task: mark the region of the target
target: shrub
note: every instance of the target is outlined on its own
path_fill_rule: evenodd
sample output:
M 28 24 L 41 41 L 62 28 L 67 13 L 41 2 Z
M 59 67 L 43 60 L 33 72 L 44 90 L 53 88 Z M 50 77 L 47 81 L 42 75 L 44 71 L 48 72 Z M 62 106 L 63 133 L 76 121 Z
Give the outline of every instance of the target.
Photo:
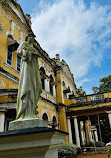
M 94 143 L 92 142 L 88 142 L 86 145 L 86 147 L 94 147 Z
M 109 146 L 107 146 L 107 148 L 108 158 L 110 158 L 111 154 L 111 147 Z
M 95 146 L 98 147 L 104 147 L 105 146 L 104 142 L 100 141 L 96 142 L 95 141 Z
M 68 158 L 72 158 L 70 157 L 73 156 L 73 158 L 75 158 L 77 157 L 76 151 L 77 153 L 77 147 L 76 146 L 72 144 L 66 143 L 67 144 L 63 144 L 59 149 L 58 152 L 59 158 L 64 158 L 62 157 L 66 158 L 64 157 Z

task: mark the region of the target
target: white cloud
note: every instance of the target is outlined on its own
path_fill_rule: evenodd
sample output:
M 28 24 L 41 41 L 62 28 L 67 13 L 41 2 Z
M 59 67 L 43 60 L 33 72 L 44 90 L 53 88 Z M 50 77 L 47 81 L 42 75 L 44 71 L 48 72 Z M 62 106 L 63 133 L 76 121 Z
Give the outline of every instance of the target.
M 33 14 L 32 21 L 32 28 L 37 37 L 37 40 L 40 44 L 43 49 L 46 50 L 50 57 L 55 57 L 55 53 L 59 53 L 62 59 L 63 57 L 69 65 L 74 76 L 78 78 L 79 77 L 84 77 L 87 73 L 89 70 L 90 66 L 100 66 L 103 58 L 104 52 L 107 48 L 111 47 L 111 8 L 107 6 L 100 6 L 99 4 L 95 3 L 91 3 L 90 7 L 85 6 L 84 1 L 82 0 L 77 0 L 79 1 L 73 0 L 55 0 L 54 3 L 47 3 L 46 4 L 44 0 L 40 1 L 39 10 L 41 10 L 41 12 Z

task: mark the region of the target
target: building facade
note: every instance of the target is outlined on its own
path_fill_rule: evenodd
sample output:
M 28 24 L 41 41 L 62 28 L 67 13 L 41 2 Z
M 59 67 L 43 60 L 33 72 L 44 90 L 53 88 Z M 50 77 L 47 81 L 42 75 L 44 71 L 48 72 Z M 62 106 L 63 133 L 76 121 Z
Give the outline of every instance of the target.
M 79 147 L 87 142 L 94 141 L 102 140 L 102 135 L 100 121 L 103 117 L 108 119 L 108 125 L 111 129 L 111 93 L 100 94 L 98 95 L 93 94 L 87 96 L 81 87 L 77 90 L 73 75 L 71 72 L 69 67 L 65 61 L 60 59 L 59 54 L 56 54 L 55 58 L 51 59 L 48 54 L 48 53 L 43 50 L 38 42 L 35 39 L 33 47 L 37 49 L 40 54 L 41 58 L 39 58 L 39 68 L 41 77 L 42 87 L 42 92 L 39 101 L 37 105 L 39 113 L 39 118 L 43 119 L 48 122 L 49 128 L 55 128 L 69 133 L 69 136 L 66 137 L 66 141 L 75 144 Z M 9 122 L 15 119 L 16 115 L 16 102 L 17 98 L 18 86 L 20 74 L 20 58 L 17 54 L 17 49 L 20 43 L 24 41 L 26 37 L 31 30 L 31 20 L 30 15 L 24 15 L 23 11 L 19 4 L 16 6 L 10 3 L 10 5 L 0 1 L 0 132 L 8 130 Z M 92 125 L 92 121 L 94 122 L 95 119 L 99 126 Z

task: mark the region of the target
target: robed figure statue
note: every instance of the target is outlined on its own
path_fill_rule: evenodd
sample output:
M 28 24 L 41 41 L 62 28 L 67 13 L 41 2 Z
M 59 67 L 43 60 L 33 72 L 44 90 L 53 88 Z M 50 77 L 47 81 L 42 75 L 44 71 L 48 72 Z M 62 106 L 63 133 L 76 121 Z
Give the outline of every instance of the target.
M 33 46 L 34 39 L 34 35 L 35 34 L 31 33 L 26 37 L 26 39 L 23 43 L 22 42 L 18 48 L 17 52 L 21 59 L 20 76 L 18 92 L 17 103 L 17 114 L 16 119 L 25 119 L 37 117 L 36 111 L 37 105 L 38 100 L 42 91 L 41 81 L 40 76 L 38 63 L 38 59 L 40 56 L 38 52 Z

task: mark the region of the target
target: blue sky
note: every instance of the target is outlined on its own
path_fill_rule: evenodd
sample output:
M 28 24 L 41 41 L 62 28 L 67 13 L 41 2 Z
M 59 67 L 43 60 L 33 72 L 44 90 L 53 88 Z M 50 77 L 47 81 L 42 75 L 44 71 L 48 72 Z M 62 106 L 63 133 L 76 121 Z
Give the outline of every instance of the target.
M 26 0 L 18 0 L 18 4 L 19 2 L 25 14 L 31 14 L 32 18 L 32 28 L 36 36 L 37 41 L 38 41 L 43 49 L 46 50 L 50 57 L 55 57 L 55 53 L 59 53 L 61 58 L 65 59 L 74 75 L 77 87 L 82 85 L 87 94 L 92 93 L 91 88 L 93 86 L 99 86 L 99 79 L 111 73 L 111 0 L 30 0 L 32 1 Z

